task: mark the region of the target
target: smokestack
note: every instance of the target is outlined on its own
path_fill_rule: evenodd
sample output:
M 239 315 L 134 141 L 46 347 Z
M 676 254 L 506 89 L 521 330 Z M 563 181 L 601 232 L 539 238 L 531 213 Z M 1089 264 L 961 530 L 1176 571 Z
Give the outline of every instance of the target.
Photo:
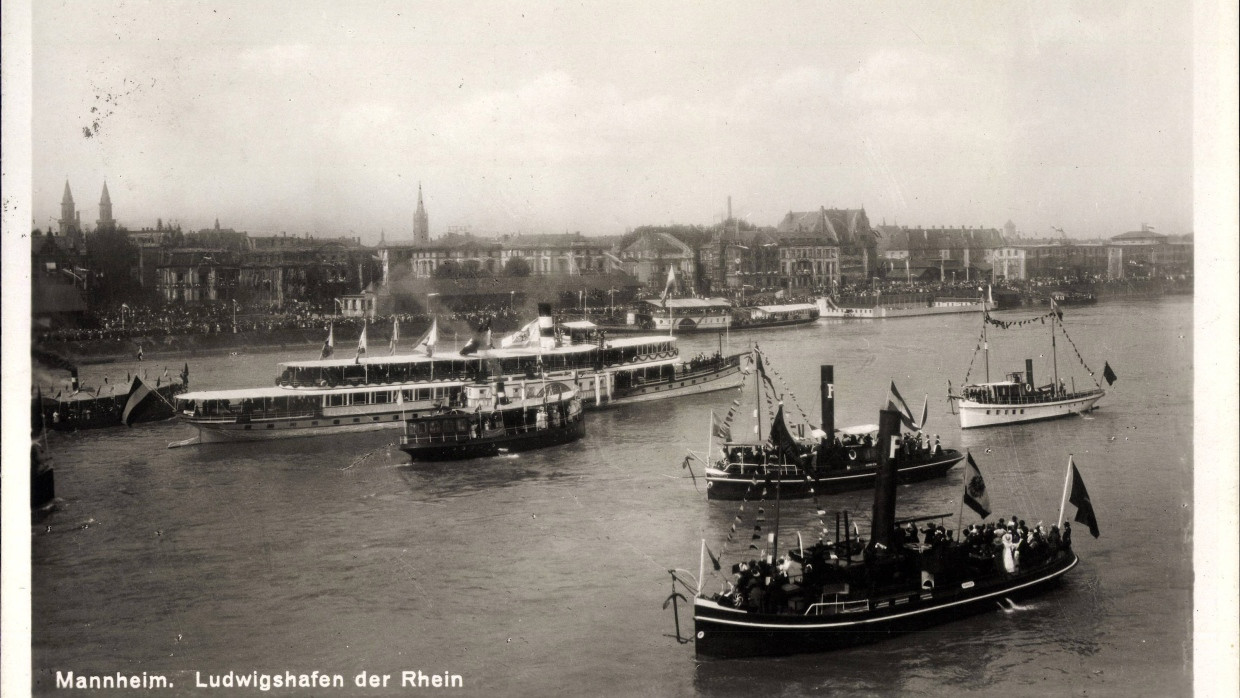
M 550 303 L 538 303 L 538 324 L 539 346 L 543 347 L 554 346 L 554 321 Z M 550 346 L 546 342 L 551 342 Z
M 821 428 L 825 433 L 829 442 L 834 442 L 834 399 L 833 366 L 829 365 L 821 365 L 820 371 L 821 419 Z
M 1032 359 L 1027 358 L 1025 362 L 1026 376 L 1026 380 L 1030 387 L 1033 387 L 1033 363 Z
M 885 409 L 880 412 L 879 437 L 876 446 L 878 450 L 878 464 L 874 487 L 874 498 L 871 522 L 871 542 L 890 550 L 892 544 L 892 535 L 895 519 L 896 488 L 897 484 L 896 470 L 900 452 L 900 412 Z

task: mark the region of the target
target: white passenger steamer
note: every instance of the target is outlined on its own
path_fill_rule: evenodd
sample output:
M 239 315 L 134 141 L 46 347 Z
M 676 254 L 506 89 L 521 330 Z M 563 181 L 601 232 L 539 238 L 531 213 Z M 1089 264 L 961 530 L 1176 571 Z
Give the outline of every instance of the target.
M 187 392 L 176 397 L 178 416 L 198 428 L 200 443 L 294 438 L 399 427 L 403 420 L 460 404 L 465 384 L 489 378 L 524 379 L 541 378 L 562 381 L 578 392 L 585 407 L 596 408 L 719 390 L 740 385 L 740 355 L 722 356 L 691 362 L 680 361 L 675 336 L 640 336 L 604 339 L 591 323 L 574 323 L 553 330 L 548 321 L 541 331 L 532 326 L 533 345 L 484 350 L 464 355 L 455 352 L 294 361 L 280 364 L 275 387 Z

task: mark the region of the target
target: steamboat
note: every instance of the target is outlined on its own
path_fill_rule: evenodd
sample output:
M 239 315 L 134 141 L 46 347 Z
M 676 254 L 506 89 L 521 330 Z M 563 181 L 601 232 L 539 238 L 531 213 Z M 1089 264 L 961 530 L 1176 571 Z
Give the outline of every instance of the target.
M 1106 392 L 1093 377 L 1093 373 L 1082 363 L 1094 384 L 1092 388 L 1077 389 L 1073 377 L 1070 384 L 1060 380 L 1056 336 L 1060 332 L 1071 342 L 1062 326 L 1062 313 L 1052 298 L 1050 312 L 1038 317 L 1019 321 L 1005 321 L 992 318 L 988 312 L 983 314 L 983 325 L 979 348 L 984 354 L 985 381 L 978 383 L 965 383 L 959 393 L 953 393 L 950 384 L 948 396 L 953 412 L 959 414 L 961 429 L 1014 424 L 1066 417 L 1091 411 Z M 1051 333 L 1052 382 L 1039 386 L 1035 383 L 1032 359 L 1025 359 L 1025 370 L 1007 373 L 1004 380 L 990 382 L 988 326 L 993 325 L 1004 328 L 1036 322 L 1050 323 Z M 1104 369 L 1103 376 L 1110 385 L 1116 378 L 1108 363 Z
M 1070 529 L 1030 530 L 1022 523 L 974 524 L 956 538 L 941 525 L 929 525 L 919 540 L 916 523 L 950 519 L 951 513 L 895 520 L 897 469 L 903 456 L 899 433 L 901 415 L 892 409 L 880 412 L 880 462 L 875 480 L 870 540 L 851 537 L 847 524 L 841 540 L 837 522 L 836 539 L 806 548 L 803 544 L 779 558 L 780 483 L 776 482 L 765 489 L 774 494 L 775 527 L 756 559 L 733 566 L 733 576 L 718 594 L 705 593 L 706 543 L 696 586 L 672 569 L 673 585 L 680 582 L 695 593 L 693 604 L 695 650 L 699 656 L 725 658 L 819 652 L 876 642 L 900 633 L 926 628 L 997 608 L 1051 589 L 1080 562 L 1071 545 Z M 1089 523 L 1091 535 L 1097 536 L 1097 524 L 1083 484 L 1069 458 L 1069 479 L 1073 481 L 1071 501 L 1079 509 L 1075 520 Z M 964 501 L 985 520 L 989 515 L 989 500 L 979 473 L 967 485 Z
M 426 351 L 387 356 L 367 356 L 361 350 L 355 358 L 328 358 L 280 363 L 274 387 L 186 392 L 176 397 L 178 417 L 197 428 L 199 436 L 179 444 L 280 439 L 400 427 L 408 413 L 434 410 L 462 400 L 466 385 L 488 379 L 544 379 L 564 382 L 577 392 L 585 408 L 597 408 L 676 397 L 736 387 L 740 382 L 740 355 L 721 355 L 690 361 L 681 360 L 675 336 L 641 336 L 609 338 L 590 322 L 554 326 L 549 307 L 542 307 L 539 318 L 492 349 L 488 329 L 459 351 L 436 352 L 437 325 L 416 345 Z
M 455 460 L 493 456 L 506 452 L 536 449 L 567 443 L 584 435 L 582 403 L 575 389 L 562 382 L 541 380 L 508 382 L 496 380 L 466 385 L 460 394 L 461 400 L 443 409 L 410 416 L 404 423 L 404 432 L 399 447 L 415 461 Z
M 784 498 L 799 498 L 865 488 L 872 485 L 878 470 L 878 426 L 869 424 L 835 429 L 835 390 L 833 365 L 820 366 L 821 428 L 805 424 L 787 425 L 782 405 L 772 421 L 769 433 L 771 444 L 762 443 L 760 423 L 757 443 L 746 443 L 724 440 L 722 457 L 706 467 L 707 496 L 711 499 L 737 500 L 747 497 L 759 482 L 779 481 Z M 902 484 L 943 476 L 965 457 L 958 450 L 943 447 L 924 433 L 926 409 L 920 421 L 914 421 L 910 415 L 904 415 L 903 424 L 909 428 L 900 435 L 903 458 L 898 463 L 897 477 Z M 762 405 L 762 385 L 770 383 L 761 376 L 768 362 L 763 358 L 756 363 L 756 405 Z M 721 436 L 731 436 L 726 426 L 719 430 Z

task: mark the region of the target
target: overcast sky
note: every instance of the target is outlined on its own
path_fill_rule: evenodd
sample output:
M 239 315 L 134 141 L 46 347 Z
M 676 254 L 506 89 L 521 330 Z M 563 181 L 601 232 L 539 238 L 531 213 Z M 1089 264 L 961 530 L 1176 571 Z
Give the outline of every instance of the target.
M 522 3 L 181 3 L 87 1 L 33 3 L 33 213 L 40 228 L 56 217 L 67 177 L 85 222 L 97 219 L 100 188 L 106 179 L 118 220 L 133 229 L 173 218 L 192 230 L 213 224 L 256 232 L 359 234 L 366 242 L 407 239 L 421 181 L 433 236 L 460 225 L 478 232 L 560 232 L 612 235 L 643 224 L 716 222 L 732 195 L 735 213 L 759 225 L 775 225 L 787 210 L 865 207 L 873 223 L 1000 227 L 1009 218 L 1027 235 L 1046 235 L 1053 224 L 1078 237 L 1110 236 L 1148 223 L 1164 234 L 1192 232 L 1192 31 L 1189 5 L 1174 2 L 730 3 L 621 3 L 611 7 Z

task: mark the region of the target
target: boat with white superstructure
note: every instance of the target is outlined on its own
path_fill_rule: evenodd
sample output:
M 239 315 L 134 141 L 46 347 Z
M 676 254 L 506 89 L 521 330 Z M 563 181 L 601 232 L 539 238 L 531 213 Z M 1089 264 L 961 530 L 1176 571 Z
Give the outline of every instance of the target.
M 584 407 L 595 408 L 701 393 L 739 386 L 741 378 L 740 354 L 685 361 L 680 358 L 676 337 L 662 335 L 609 338 L 590 322 L 576 322 L 556 327 L 548 312 L 520 331 L 528 336 L 506 347 L 444 352 L 431 351 L 396 355 L 281 362 L 275 386 L 229 390 L 192 391 L 176 396 L 177 416 L 198 428 L 200 443 L 291 438 L 399 427 L 405 419 L 421 412 L 439 410 L 459 400 L 465 385 L 486 379 L 551 379 L 565 382 L 580 394 Z

